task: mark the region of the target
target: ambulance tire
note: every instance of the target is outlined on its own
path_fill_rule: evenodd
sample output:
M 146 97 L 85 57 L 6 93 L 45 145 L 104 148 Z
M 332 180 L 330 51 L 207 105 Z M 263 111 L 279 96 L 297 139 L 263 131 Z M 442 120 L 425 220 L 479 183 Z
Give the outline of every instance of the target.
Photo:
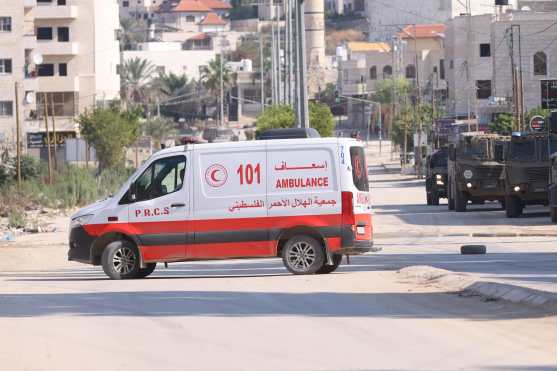
M 323 246 L 319 241 L 312 237 L 304 235 L 298 235 L 291 238 L 286 242 L 282 251 L 283 262 L 288 271 L 297 275 L 305 275 L 314 274 L 323 267 L 326 261 L 326 258 Z
M 138 279 L 145 278 L 150 275 L 154 271 L 156 267 L 156 263 L 147 263 L 146 266 L 146 268 L 140 268 L 135 278 L 140 278 Z
M 333 265 L 328 265 L 326 261 L 324 265 L 315 273 L 319 274 L 328 274 L 333 272 L 338 268 L 342 261 L 342 255 L 338 254 L 333 254 L 332 258 L 333 262 Z
M 551 220 L 553 223 L 557 223 L 557 207 L 551 207 L 550 210 Z
M 109 243 L 104 250 L 101 259 L 103 270 L 108 277 L 115 280 L 136 278 L 140 270 L 140 258 L 139 251 L 135 245 L 131 242 L 126 240 L 119 240 Z

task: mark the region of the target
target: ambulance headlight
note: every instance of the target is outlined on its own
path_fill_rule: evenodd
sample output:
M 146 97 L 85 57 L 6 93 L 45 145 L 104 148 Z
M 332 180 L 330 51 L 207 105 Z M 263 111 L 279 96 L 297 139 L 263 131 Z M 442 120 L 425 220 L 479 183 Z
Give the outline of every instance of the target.
M 93 214 L 88 214 L 86 215 L 79 216 L 77 217 L 72 219 L 71 221 L 70 228 L 72 229 L 88 223 L 91 219 L 93 216 Z

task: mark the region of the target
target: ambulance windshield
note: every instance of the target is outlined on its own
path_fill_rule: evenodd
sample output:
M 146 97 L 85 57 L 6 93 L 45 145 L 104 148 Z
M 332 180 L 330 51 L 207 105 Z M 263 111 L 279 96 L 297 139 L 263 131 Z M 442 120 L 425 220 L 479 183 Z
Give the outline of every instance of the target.
M 350 152 L 352 168 L 352 175 L 354 184 L 359 191 L 369 192 L 369 186 L 367 170 L 364 151 L 362 147 L 351 147 Z

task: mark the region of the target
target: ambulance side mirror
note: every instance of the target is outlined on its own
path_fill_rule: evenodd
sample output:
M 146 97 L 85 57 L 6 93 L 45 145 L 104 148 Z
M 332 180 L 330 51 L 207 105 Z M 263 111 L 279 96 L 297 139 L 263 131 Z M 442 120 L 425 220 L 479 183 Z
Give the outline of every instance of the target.
M 132 182 L 128 191 L 128 198 L 131 202 L 135 202 L 137 198 L 136 193 L 137 195 L 137 186 L 135 182 Z

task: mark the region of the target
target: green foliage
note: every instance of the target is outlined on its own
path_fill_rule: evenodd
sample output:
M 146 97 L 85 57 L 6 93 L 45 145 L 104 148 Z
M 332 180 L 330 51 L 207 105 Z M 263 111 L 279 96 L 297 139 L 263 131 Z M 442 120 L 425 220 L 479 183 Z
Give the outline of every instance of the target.
M 291 106 L 283 105 L 275 105 L 265 110 L 262 114 L 258 116 L 256 124 L 257 128 L 257 134 L 269 129 L 290 128 L 295 127 L 295 117 L 294 112 Z M 333 115 L 332 114 L 329 107 L 323 104 L 315 103 L 311 102 L 309 106 L 310 126 L 316 129 L 322 137 L 328 137 L 333 135 L 334 125 Z
M 15 209 L 10 210 L 8 214 L 8 226 L 11 228 L 24 228 L 26 224 L 26 219 L 24 211 L 18 208 L 13 208 Z
M 200 110 L 200 106 L 197 92 L 199 89 L 196 81 L 188 78 L 186 74 L 178 75 L 171 72 L 167 74 L 165 73 L 160 74 L 151 84 L 152 88 L 159 94 L 156 94 L 160 100 L 168 100 L 177 97 L 186 95 L 187 102 L 183 102 L 183 99 L 179 99 L 168 105 L 161 105 L 161 114 L 165 116 L 173 117 L 177 118 L 184 115 L 197 116 Z
M 536 107 L 526 112 L 524 119 L 524 127 L 526 130 L 530 130 L 530 121 L 532 117 L 537 116 L 542 116 L 545 120 L 547 126 L 551 113 L 552 112 L 548 109 L 544 109 L 540 107 Z
M 386 79 L 378 80 L 376 84 L 376 92 L 373 99 L 383 104 L 392 104 L 393 96 L 393 89 L 398 102 L 404 101 L 409 96 L 411 86 L 409 81 L 404 78 L 398 78 L 390 79 Z
M 12 176 L 10 172 L 10 166 L 9 168 L 7 164 L 0 163 L 0 188 L 4 187 L 10 180 Z
M 246 140 L 254 140 L 255 138 L 255 132 L 252 130 L 246 130 L 245 132 Z
M 332 83 L 328 83 L 323 91 L 320 92 L 319 99 L 320 102 L 329 106 L 330 107 L 334 106 L 339 104 L 336 101 L 336 96 L 335 92 L 337 91 L 336 85 Z
M 503 135 L 510 135 L 513 130 L 513 116 L 508 113 L 503 113 L 498 115 L 495 121 L 490 123 L 488 127 L 491 132 Z
M 216 55 L 215 59 L 211 60 L 207 66 L 203 66 L 201 70 L 201 80 L 207 90 L 209 90 L 215 97 L 218 92 L 220 95 L 221 59 L 221 55 Z M 230 87 L 233 82 L 233 78 L 232 73 L 223 60 L 222 71 L 222 75 L 223 83 L 225 90 Z
M 39 159 L 33 156 L 27 155 L 21 155 L 21 162 L 20 166 L 21 170 L 21 176 L 23 180 L 38 178 L 41 174 L 41 164 Z M 16 172 L 17 164 L 17 160 L 14 156 L 14 158 L 10 159 L 10 165 L 14 170 L 13 174 L 14 180 L 17 175 Z
M 120 50 L 134 50 L 138 43 L 147 41 L 147 35 L 148 27 L 147 22 L 141 19 L 130 18 L 126 18 L 120 20 L 120 33 L 119 37 L 120 45 Z
M 164 140 L 170 139 L 177 135 L 178 131 L 174 122 L 166 118 L 160 117 L 155 117 L 146 120 L 143 125 L 143 130 L 145 135 L 152 137 L 154 142 L 154 146 L 156 149 L 160 148 L 161 144 Z
M 99 162 L 99 168 L 101 171 L 107 168 L 117 166 L 123 162 L 126 148 L 138 139 L 140 126 L 137 112 L 122 111 L 117 107 L 106 108 L 98 107 L 81 115 L 78 120 L 82 136 L 95 148 Z
M 146 103 L 151 92 L 149 84 L 155 72 L 155 66 L 146 60 L 138 58 L 132 58 L 134 59 L 125 60 L 121 67 L 120 75 L 121 79 L 122 97 L 125 102 L 129 105 L 140 105 Z
M 391 134 L 391 138 L 394 143 L 401 146 L 404 146 L 404 135 L 406 132 L 407 146 L 406 150 L 412 150 L 413 146 L 413 133 L 414 113 L 412 107 L 404 106 L 397 115 L 394 120 Z

